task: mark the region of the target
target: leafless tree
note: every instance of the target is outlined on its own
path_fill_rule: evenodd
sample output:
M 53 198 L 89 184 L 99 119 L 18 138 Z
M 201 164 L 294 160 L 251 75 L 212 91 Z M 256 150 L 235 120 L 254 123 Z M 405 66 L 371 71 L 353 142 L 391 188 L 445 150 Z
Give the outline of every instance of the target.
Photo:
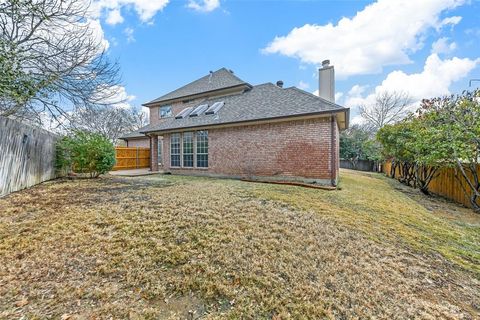
M 374 104 L 367 106 L 360 106 L 360 114 L 366 122 L 366 126 L 372 131 L 375 132 L 386 124 L 394 123 L 403 119 L 407 114 L 408 108 L 412 102 L 411 98 L 407 93 L 394 91 L 392 92 L 385 91 L 376 95 Z
M 0 71 L 4 76 L 0 82 L 0 115 L 31 119 L 35 117 L 39 119 L 46 114 L 54 118 L 65 115 L 65 111 L 74 107 L 83 108 L 111 104 L 115 98 L 116 92 L 110 89 L 120 82 L 118 64 L 109 62 L 105 54 L 105 48 L 96 28 L 88 16 L 89 2 L 76 0 L 2 0 L 0 4 Z
M 107 137 L 114 143 L 122 135 L 136 130 L 147 125 L 147 114 L 140 109 L 134 108 L 125 108 L 106 106 L 92 106 L 88 108 L 83 107 L 75 109 L 70 118 L 68 129 L 79 129 L 99 133 Z

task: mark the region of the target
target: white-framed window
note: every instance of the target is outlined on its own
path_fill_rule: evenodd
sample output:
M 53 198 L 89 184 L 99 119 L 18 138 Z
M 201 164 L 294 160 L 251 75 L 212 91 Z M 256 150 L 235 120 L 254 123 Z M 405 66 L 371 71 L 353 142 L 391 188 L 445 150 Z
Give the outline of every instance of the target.
M 170 165 L 173 167 L 180 167 L 181 165 L 181 146 L 180 133 L 172 133 L 170 137 L 170 145 L 171 161 Z
M 172 133 L 170 136 L 170 167 L 199 168 L 208 168 L 208 130 L 202 130 L 194 132 Z
M 203 130 L 201 131 L 197 131 L 196 134 L 196 166 L 200 168 L 207 168 L 208 166 L 208 132 L 207 130 Z
M 162 118 L 172 117 L 173 116 L 172 107 L 170 106 L 161 106 L 159 109 L 159 117 Z
M 194 167 L 194 133 L 192 132 L 184 132 L 183 135 L 183 149 L 182 147 L 183 155 L 183 167 Z

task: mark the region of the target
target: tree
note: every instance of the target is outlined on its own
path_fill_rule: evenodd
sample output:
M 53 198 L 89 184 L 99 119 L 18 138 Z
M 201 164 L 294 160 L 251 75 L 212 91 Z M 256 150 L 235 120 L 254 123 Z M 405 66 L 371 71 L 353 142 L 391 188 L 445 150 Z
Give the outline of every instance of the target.
M 376 135 L 377 139 L 382 145 L 382 152 L 384 159 L 390 159 L 392 164 L 390 175 L 391 177 L 395 177 L 395 172 L 399 172 L 399 181 L 408 185 L 415 186 L 414 156 L 414 150 L 412 150 L 410 142 L 415 139 L 415 132 L 411 122 L 407 120 L 404 120 L 397 123 L 386 125 L 379 130 Z
M 115 150 L 112 143 L 105 137 L 100 134 L 82 131 L 76 131 L 72 134 L 64 137 L 57 143 L 56 165 L 58 170 L 65 173 L 75 172 L 77 173 L 86 174 L 91 178 L 95 178 L 102 174 L 106 173 L 112 169 L 115 163 Z
M 39 121 L 43 112 L 55 118 L 65 113 L 66 108 L 104 105 L 106 101 L 112 102 L 117 93 L 112 89 L 119 81 L 119 69 L 116 63 L 110 63 L 106 57 L 102 40 L 98 37 L 94 22 L 88 18 L 89 1 L 61 0 L 5 0 L 0 2 L 0 70 L 2 77 L 0 84 L 0 115 L 22 119 L 35 117 Z
M 97 133 L 101 134 L 109 139 L 113 144 L 122 135 L 136 130 L 147 125 L 147 114 L 140 109 L 134 108 L 126 108 L 102 106 L 87 107 L 76 108 L 70 117 L 69 128 L 76 130 L 80 129 L 85 131 Z
M 359 160 L 371 160 L 375 161 L 379 160 L 380 154 L 379 147 L 375 140 L 372 139 L 370 133 L 362 127 L 357 125 L 354 125 L 340 133 L 340 157 L 343 159 L 349 160 L 354 168 L 355 168 Z
M 374 104 L 367 106 L 360 106 L 360 114 L 366 122 L 366 126 L 373 132 L 377 131 L 385 125 L 395 123 L 403 119 L 407 114 L 408 108 L 412 101 L 410 97 L 407 93 L 394 91 L 392 92 L 385 91 L 376 95 Z
M 473 92 L 465 92 L 461 95 L 424 100 L 418 114 L 431 122 L 431 126 L 435 127 L 438 132 L 436 140 L 439 145 L 437 148 L 438 152 L 442 152 L 448 159 L 447 164 L 456 168 L 457 172 L 457 178 L 463 178 L 467 185 L 461 184 L 465 195 L 469 196 L 471 205 L 476 212 L 480 212 L 480 177 L 478 171 L 480 163 L 480 89 Z
M 384 158 L 392 160 L 392 169 L 391 176 L 395 176 L 395 170 L 399 171 L 400 181 L 418 188 L 423 192 L 429 194 L 428 187 L 440 167 L 452 167 L 456 169 L 456 178 L 466 183 L 460 183 L 465 194 L 470 197 L 471 204 L 475 211 L 480 212 L 480 178 L 478 170 L 480 163 L 480 89 L 471 93 L 465 92 L 461 95 L 423 100 L 420 108 L 415 116 L 411 116 L 393 125 L 386 125 L 378 131 L 377 138 L 382 144 Z

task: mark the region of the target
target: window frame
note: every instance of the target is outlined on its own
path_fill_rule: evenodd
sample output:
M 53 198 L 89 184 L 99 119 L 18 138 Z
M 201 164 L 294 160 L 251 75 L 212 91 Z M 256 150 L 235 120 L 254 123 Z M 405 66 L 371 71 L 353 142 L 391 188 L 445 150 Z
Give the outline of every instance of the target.
M 209 168 L 209 161 L 208 152 L 209 148 L 208 137 L 208 130 L 200 130 L 194 131 L 175 132 L 170 134 L 170 167 L 177 169 L 197 169 L 204 170 Z M 185 145 L 188 143 L 184 140 L 186 135 L 190 135 L 191 147 L 191 153 L 189 152 L 185 153 Z M 186 161 L 185 156 L 190 156 L 193 162 L 191 166 L 185 166 Z M 177 161 L 179 165 L 174 165 Z
M 195 166 L 195 134 L 192 130 L 187 132 L 183 132 L 182 135 L 182 167 L 187 168 L 194 168 Z M 190 145 L 190 147 L 188 151 L 192 151 L 190 152 L 186 152 L 186 148 Z M 191 162 L 191 165 L 186 165 L 186 163 L 190 164 Z M 187 157 L 191 158 L 187 160 L 186 156 Z M 186 141 L 188 140 L 185 138 L 187 138 L 191 141 Z
M 195 164 L 196 168 L 204 169 L 208 169 L 209 167 L 209 161 L 208 156 L 209 152 L 208 134 L 208 130 L 200 130 L 195 132 Z M 199 146 L 202 142 L 204 145 L 199 148 Z M 206 165 L 198 165 L 203 162 Z
M 170 165 L 171 167 L 180 168 L 182 167 L 182 137 L 181 133 L 172 133 L 170 136 Z M 176 164 L 176 161 L 174 161 L 174 156 L 177 157 L 178 155 L 178 165 L 174 165 L 175 162 Z M 174 139 L 174 138 L 178 138 L 178 142 L 173 143 Z M 178 153 L 176 152 L 178 149 Z M 175 150 L 174 148 L 175 145 Z
M 160 119 L 173 117 L 173 113 L 172 106 L 170 105 L 163 105 L 165 106 L 160 106 L 159 109 L 158 114 Z M 169 108 L 169 114 L 167 115 L 162 116 L 162 109 L 167 109 L 165 108 Z

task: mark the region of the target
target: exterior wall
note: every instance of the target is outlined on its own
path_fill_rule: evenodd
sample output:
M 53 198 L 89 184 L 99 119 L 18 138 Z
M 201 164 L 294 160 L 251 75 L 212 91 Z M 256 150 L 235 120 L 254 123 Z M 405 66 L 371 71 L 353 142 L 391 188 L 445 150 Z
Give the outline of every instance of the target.
M 173 104 L 165 104 L 165 106 L 171 106 L 173 115 L 174 116 L 176 115 L 184 109 L 193 106 L 197 106 L 201 104 L 201 103 L 207 99 L 203 98 L 200 98 L 185 103 L 181 102 L 171 103 Z M 159 116 L 159 112 L 160 106 L 156 107 L 150 107 L 150 124 L 154 124 L 155 125 L 160 123 L 166 119 L 164 118 L 160 118 Z
M 154 135 L 150 138 L 150 159 L 151 163 L 150 164 L 150 170 L 153 171 L 157 171 L 159 170 L 158 159 L 158 136 Z
M 315 181 L 326 184 L 331 184 L 333 178 L 335 184 L 338 174 L 338 126 L 335 119 L 333 125 L 330 117 L 316 119 L 289 121 L 277 123 L 221 128 L 208 130 L 209 138 L 209 168 L 171 168 L 170 163 L 170 134 L 164 134 L 163 153 L 164 169 L 173 173 L 188 174 L 201 174 L 215 176 L 248 177 L 269 177 L 274 179 L 299 180 Z M 336 164 L 332 167 L 332 143 L 333 141 L 334 160 Z M 334 137 L 332 142 L 332 128 Z
M 147 137 L 144 138 L 131 139 L 127 140 L 127 142 L 126 146 L 129 147 L 142 147 L 149 148 L 150 146 L 150 139 Z
M 206 100 L 210 98 L 223 96 L 234 95 L 242 93 L 244 89 L 242 88 L 231 92 L 223 92 L 211 93 L 203 97 L 193 99 L 189 101 L 185 102 L 180 101 L 178 102 L 162 104 L 158 106 L 150 107 L 150 124 L 156 124 L 160 123 L 165 119 L 159 118 L 159 110 L 160 106 L 171 106 L 173 115 L 177 115 L 179 113 L 184 109 L 190 107 L 195 107 L 199 105 Z

